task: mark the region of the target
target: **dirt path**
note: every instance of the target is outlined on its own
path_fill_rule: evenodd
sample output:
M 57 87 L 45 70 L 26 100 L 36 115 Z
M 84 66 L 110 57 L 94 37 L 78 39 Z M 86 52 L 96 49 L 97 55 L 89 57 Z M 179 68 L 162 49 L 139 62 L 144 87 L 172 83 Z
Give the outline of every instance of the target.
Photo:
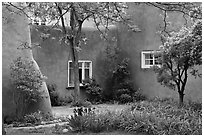
M 109 110 L 112 111 L 120 111 L 125 109 L 128 108 L 128 105 L 124 105 L 110 104 L 101 104 L 97 105 L 95 105 L 91 106 L 96 108 L 97 109 L 95 110 L 101 112 Z M 69 115 L 73 115 L 73 112 L 74 108 L 70 108 L 70 106 L 62 106 L 58 107 L 54 107 L 53 106 L 52 111 L 55 117 L 65 116 Z

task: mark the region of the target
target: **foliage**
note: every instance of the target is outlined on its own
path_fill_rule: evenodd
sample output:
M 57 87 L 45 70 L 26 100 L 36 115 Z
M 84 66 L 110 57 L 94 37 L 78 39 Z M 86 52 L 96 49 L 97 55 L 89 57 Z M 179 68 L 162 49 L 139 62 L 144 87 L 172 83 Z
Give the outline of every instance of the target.
M 24 118 L 25 123 L 29 123 L 33 124 L 40 123 L 42 120 L 43 122 L 43 117 L 40 111 L 36 112 L 33 112 L 35 113 L 25 115 Z
M 36 102 L 38 98 L 40 93 L 38 92 L 40 87 L 41 87 L 43 79 L 40 72 L 35 70 L 34 65 L 33 67 L 33 62 L 27 59 L 23 59 L 20 57 L 19 57 L 12 63 L 10 67 L 11 71 L 11 76 L 13 85 L 14 85 L 17 91 L 15 92 L 20 92 L 21 95 L 23 95 L 26 102 L 27 103 L 32 102 L 32 101 Z
M 36 70 L 34 66 L 33 67 L 33 62 L 26 58 L 24 59 L 20 57 L 17 58 L 17 59 L 13 61 L 13 62 L 10 66 L 11 80 L 14 90 L 13 94 L 14 98 L 14 102 L 17 107 L 16 108 L 16 116 L 20 118 L 21 117 L 26 113 L 25 111 L 29 105 L 30 103 L 34 103 L 35 102 L 39 99 L 40 95 L 39 89 L 41 88 L 43 80 L 43 78 L 40 72 L 41 71 Z
M 135 90 L 132 79 L 131 78 L 131 74 L 128 67 L 129 63 L 129 59 L 125 58 L 120 64 L 118 64 L 114 72 L 113 73 L 113 78 L 112 76 L 113 83 L 114 99 L 120 102 L 121 103 L 125 103 L 134 101 L 135 98 L 138 101 L 145 99 L 145 97 L 145 96 L 141 94 L 140 90 Z M 142 98 L 143 96 L 144 98 Z
M 92 103 L 88 101 L 80 99 L 81 100 L 75 101 L 77 102 L 72 102 L 71 105 L 71 107 L 91 107 Z
M 103 92 L 101 87 L 97 83 L 95 79 L 89 79 L 84 81 L 83 80 L 83 84 L 86 91 L 84 92 L 86 92 L 88 97 L 88 101 L 89 101 L 94 104 L 99 103 L 102 101 L 103 96 Z
M 101 113 L 97 113 L 93 110 L 85 112 L 81 107 L 79 112 L 75 110 L 75 116 L 72 116 L 70 120 L 69 127 L 71 131 L 80 132 L 96 133 L 108 131 L 114 131 L 118 130 L 131 133 L 132 134 L 138 134 L 161 135 L 191 135 L 202 134 L 202 112 L 192 109 L 191 106 L 186 106 L 182 108 L 178 108 L 173 99 L 160 99 L 158 98 L 151 101 L 145 101 L 134 103 L 129 109 L 118 112 L 114 111 L 114 112 L 109 111 Z
M 57 88 L 56 84 L 48 84 L 47 86 L 50 97 L 52 107 L 53 106 L 64 106 L 68 104 L 69 102 L 70 104 L 72 100 L 71 97 L 67 97 L 63 98 L 59 97 L 59 96 L 56 90 Z
M 172 33 L 171 37 L 168 37 L 163 47 L 162 56 L 160 60 L 163 66 L 159 67 L 155 67 L 154 69 L 157 74 L 157 79 L 159 83 L 172 89 L 176 88 L 180 96 L 181 96 L 180 100 L 181 104 L 184 101 L 182 101 L 184 94 L 185 87 L 187 82 L 188 75 L 188 71 L 190 71 L 190 75 L 191 74 L 196 77 L 201 75 L 196 67 L 197 65 L 201 65 L 202 63 L 202 21 L 198 19 L 192 27 L 188 28 L 184 27 L 178 32 L 176 32 Z
M 202 120 L 201 111 L 195 111 L 188 106 L 182 108 L 178 108 L 172 100 L 164 100 L 160 102 L 159 100 L 155 100 L 157 101 L 147 102 L 142 102 L 135 104 L 135 112 L 140 111 L 138 115 L 142 118 L 141 120 L 144 125 L 144 127 L 148 127 L 144 130 L 148 129 L 148 132 L 150 132 L 150 134 L 168 134 L 181 135 L 185 134 L 186 135 L 201 134 L 202 132 Z
M 117 120 L 116 120 L 117 116 L 116 115 L 114 116 L 115 113 L 109 112 L 105 114 L 98 114 L 94 111 L 94 107 L 93 109 L 89 108 L 90 109 L 84 108 L 86 109 L 80 108 L 78 110 L 74 110 L 75 113 L 74 116 L 71 117 L 69 121 L 70 122 L 69 125 L 72 132 L 89 132 L 98 133 L 103 131 L 110 130 L 117 129 L 117 125 L 114 121 L 118 121 L 119 123 L 119 119 Z

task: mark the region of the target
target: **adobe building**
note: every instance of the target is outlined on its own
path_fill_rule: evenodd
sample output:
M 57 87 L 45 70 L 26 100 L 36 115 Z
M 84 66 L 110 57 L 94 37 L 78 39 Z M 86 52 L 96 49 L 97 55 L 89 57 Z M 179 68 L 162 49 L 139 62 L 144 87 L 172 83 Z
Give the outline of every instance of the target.
M 110 85 L 109 81 L 105 81 L 105 73 L 107 68 L 106 58 L 107 60 L 107 51 L 114 52 L 115 47 L 120 50 L 118 62 L 119 61 L 125 58 L 129 58 L 129 66 L 135 88 L 140 88 L 143 93 L 150 98 L 157 96 L 162 97 L 171 97 L 177 99 L 178 97 L 177 91 L 173 91 L 161 85 L 157 82 L 156 75 L 150 67 L 156 63 L 156 57 L 151 53 L 154 51 L 159 50 L 160 45 L 162 45 L 158 31 L 163 24 L 161 16 L 160 17 L 161 11 L 155 8 L 143 5 L 131 6 L 133 4 L 129 4 L 130 6 L 128 12 L 136 25 L 137 25 L 141 31 L 136 32 L 128 31 L 127 27 L 121 24 L 119 24 L 111 29 L 109 33 L 109 38 L 115 40 L 106 42 L 100 38 L 100 33 L 94 28 L 83 26 L 83 32 L 88 39 L 87 44 L 81 46 L 82 49 L 79 54 L 79 61 L 80 65 L 79 72 L 81 81 L 87 78 L 94 78 L 99 83 L 101 87 L 107 90 Z M 61 30 L 50 30 L 50 38 L 43 41 L 40 37 L 41 32 L 45 32 L 50 27 L 46 26 L 32 26 L 31 31 L 31 39 L 32 43 L 41 42 L 41 48 L 33 48 L 33 54 L 35 59 L 38 63 L 42 72 L 47 78 L 46 83 L 50 85 L 55 85 L 57 91 L 61 97 L 70 97 L 73 90 L 73 80 L 71 58 L 68 47 L 60 42 Z M 189 99 L 195 101 L 202 101 L 202 79 L 200 78 L 195 79 L 190 74 L 186 87 L 184 100 L 186 101 Z M 184 21 L 181 15 L 169 14 L 169 20 L 172 21 L 172 27 L 176 29 L 180 28 Z M 149 59 L 149 63 L 147 64 L 143 63 Z M 147 58 L 147 56 L 151 56 L 153 58 Z

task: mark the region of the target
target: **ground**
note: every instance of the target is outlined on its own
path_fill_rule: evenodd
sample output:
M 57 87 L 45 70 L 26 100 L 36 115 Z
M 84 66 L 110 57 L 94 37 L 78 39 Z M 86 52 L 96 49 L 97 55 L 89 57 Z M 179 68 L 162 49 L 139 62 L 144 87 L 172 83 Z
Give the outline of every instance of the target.
M 97 105 L 94 105 L 92 106 L 96 108 L 96 111 L 104 111 L 108 110 L 113 111 L 120 111 L 126 108 L 128 105 L 124 105 L 112 104 L 101 104 Z M 59 107 L 54 107 L 52 108 L 54 116 L 59 117 L 57 116 L 61 116 L 72 115 L 73 113 L 73 109 L 75 108 L 70 108 L 70 106 L 61 106 Z
M 7 133 L 7 134 L 14 135 L 29 135 L 33 134 L 40 135 L 44 134 L 45 135 L 53 134 L 52 130 L 53 131 L 55 127 L 52 125 L 46 127 L 44 126 L 39 128 L 27 129 L 23 128 L 19 129 L 6 129 Z M 114 111 L 120 111 L 128 107 L 128 105 L 109 104 L 108 104 L 102 104 L 98 105 L 94 105 L 92 106 L 96 108 L 95 111 L 102 112 L 107 110 Z M 75 108 L 70 108 L 70 106 L 61 106 L 57 107 L 52 107 L 52 111 L 54 116 L 57 117 L 65 116 L 74 114 L 73 113 L 73 109 Z M 117 135 L 126 134 L 126 133 L 118 131 L 113 131 L 115 132 L 109 132 L 101 133 L 99 134 L 110 135 Z M 82 134 L 84 133 L 79 133 Z

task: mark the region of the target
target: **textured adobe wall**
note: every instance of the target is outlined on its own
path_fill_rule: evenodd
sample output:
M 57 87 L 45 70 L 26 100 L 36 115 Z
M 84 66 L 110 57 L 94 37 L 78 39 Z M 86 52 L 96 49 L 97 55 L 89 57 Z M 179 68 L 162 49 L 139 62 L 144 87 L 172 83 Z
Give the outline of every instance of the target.
M 146 95 L 150 97 L 158 96 L 163 97 L 172 97 L 177 98 L 177 92 L 172 91 L 167 88 L 162 86 L 157 82 L 155 73 L 149 69 L 141 69 L 141 51 L 146 50 L 158 50 L 160 45 L 161 45 L 160 38 L 157 32 L 160 28 L 159 23 L 163 26 L 161 16 L 158 15 L 162 12 L 152 8 L 145 6 L 140 5 L 137 7 L 130 6 L 129 13 L 131 14 L 134 21 L 138 25 L 142 32 L 136 32 L 136 33 L 127 31 L 127 28 L 121 25 L 120 24 L 118 28 L 111 32 L 111 36 L 116 36 L 118 42 L 114 43 L 110 43 L 111 46 L 116 44 L 121 48 L 122 52 L 120 58 L 126 57 L 130 57 L 130 62 L 132 77 L 134 81 L 136 87 L 141 88 Z M 59 41 L 60 32 L 56 30 L 51 32 L 51 37 L 54 36 L 58 38 L 54 39 L 49 39 L 42 42 L 41 47 L 34 50 L 34 57 L 37 61 L 44 75 L 48 76 L 47 83 L 50 84 L 54 83 L 57 85 L 57 89 L 59 93 L 62 97 L 70 95 L 71 91 L 66 89 L 67 85 L 67 60 L 71 58 L 69 54 L 68 49 L 65 45 L 60 45 L 58 41 Z M 92 60 L 93 64 L 93 76 L 99 83 L 103 87 L 108 88 L 108 83 L 107 85 L 104 81 L 103 71 L 105 70 L 104 60 L 104 51 L 107 45 L 105 42 L 100 39 L 98 32 L 94 31 L 94 29 L 86 30 L 85 32 L 88 38 L 88 42 L 87 45 L 82 46 L 82 50 L 80 53 L 80 59 Z M 189 78 L 187 86 L 185 99 L 201 100 L 201 91 L 202 83 L 200 79 Z M 169 19 L 174 21 L 173 22 L 172 26 L 178 29 L 184 20 L 181 16 L 177 16 L 169 15 Z M 40 31 L 38 32 L 32 27 L 32 42 L 40 41 L 39 36 Z M 39 28 L 42 32 L 43 27 Z
M 152 70 L 148 69 L 141 69 L 141 51 L 146 50 L 158 50 L 161 44 L 159 35 L 155 32 L 157 32 L 159 28 L 159 22 L 162 26 L 162 23 L 161 16 L 159 16 L 160 12 L 154 8 L 152 8 L 145 6 L 140 5 L 136 7 L 130 6 L 129 12 L 134 20 L 134 22 L 138 25 L 141 30 L 141 32 L 135 32 L 137 33 L 130 32 L 126 32 L 127 28 L 120 26 L 118 31 L 119 35 L 119 45 L 123 51 L 124 52 L 124 56 L 128 56 L 130 59 L 132 68 L 131 72 L 132 72 L 136 87 L 137 87 L 141 88 L 144 93 L 150 97 L 156 96 L 165 97 L 172 97 L 177 98 L 177 95 L 178 96 L 176 91 L 172 91 L 167 88 L 162 86 L 158 83 L 157 82 L 155 74 Z M 190 76 L 187 84 L 186 93 L 185 99 L 200 100 L 201 102 L 202 83 L 202 79 L 199 78 L 195 79 Z M 171 15 L 170 14 L 169 19 L 174 21 L 172 21 L 172 26 L 179 29 L 180 24 L 182 24 L 184 20 L 183 19 L 180 15 L 175 16 Z
M 29 47 L 31 43 L 30 34 L 27 17 L 26 19 L 21 13 L 21 15 L 17 14 L 12 14 L 6 10 L 3 6 L 2 9 L 2 16 L 6 19 L 2 21 L 2 108 L 3 116 L 14 116 L 16 107 L 13 101 L 13 92 L 15 92 L 12 87 L 10 79 L 10 64 L 18 57 L 27 58 L 30 60 L 34 61 L 34 67 L 38 70 L 40 69 L 39 68 L 37 64 L 33 58 L 32 51 L 29 49 L 17 49 L 21 46 L 20 45 L 26 42 L 27 42 Z M 43 84 L 40 90 L 41 93 L 42 91 L 42 95 L 38 102 L 29 106 L 29 108 L 26 113 L 28 113 L 33 112 L 38 110 L 42 111 L 46 113 L 51 113 L 51 108 L 50 101 L 45 82 L 43 82 Z
M 50 38 L 47 39 L 43 41 L 40 38 L 40 33 L 43 32 L 47 32 L 44 30 L 49 29 L 49 27 L 43 26 L 33 26 L 31 30 L 31 35 L 32 43 L 38 42 L 41 43 L 40 48 L 35 48 L 33 51 L 34 57 L 35 59 L 38 63 L 41 69 L 43 74 L 47 77 L 47 81 L 46 79 L 47 84 L 56 84 L 57 88 L 58 89 L 56 89 L 61 97 L 70 96 L 70 95 L 73 90 L 74 89 L 69 88 L 69 90 L 67 89 L 68 77 L 68 63 L 67 65 L 68 60 L 71 60 L 71 56 L 69 52 L 69 48 L 65 45 L 61 44 L 59 41 L 61 35 L 59 30 L 50 30 L 49 35 L 50 33 Z M 100 83 L 101 83 L 100 75 L 99 70 L 104 67 L 100 64 L 100 59 L 102 58 L 107 44 L 100 38 L 99 32 L 98 32 L 94 30 L 84 30 L 88 39 L 87 45 L 82 45 L 81 47 L 82 49 L 79 54 L 79 59 L 82 60 L 91 60 L 93 69 L 92 71 L 93 77 L 94 78 Z

